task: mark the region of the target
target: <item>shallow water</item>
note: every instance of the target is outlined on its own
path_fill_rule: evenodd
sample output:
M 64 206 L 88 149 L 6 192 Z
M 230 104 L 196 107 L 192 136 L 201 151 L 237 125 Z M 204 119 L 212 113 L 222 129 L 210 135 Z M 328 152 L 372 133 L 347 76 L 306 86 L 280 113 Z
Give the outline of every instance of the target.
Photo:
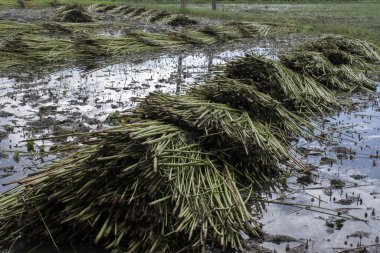
M 274 58 L 278 49 L 272 42 L 263 40 L 257 45 L 234 50 L 204 51 L 174 55 L 163 55 L 155 59 L 144 61 L 140 63 L 125 62 L 94 70 L 86 71 L 79 68 L 65 69 L 35 80 L 17 80 L 9 78 L 0 78 L 0 184 L 4 184 L 39 168 L 41 161 L 39 153 L 42 146 L 44 151 L 55 144 L 59 145 L 69 140 L 68 138 L 50 141 L 37 141 L 33 143 L 35 151 L 34 156 L 27 152 L 27 144 L 25 140 L 38 138 L 44 136 L 58 136 L 73 132 L 86 132 L 107 126 L 104 122 L 110 113 L 127 109 L 136 105 L 136 98 L 141 98 L 153 91 L 161 91 L 167 93 L 180 94 L 190 87 L 197 85 L 212 75 L 212 69 L 216 66 L 223 64 L 230 59 L 238 57 L 250 52 Z M 13 186 L 0 186 L 0 193 L 9 189 Z M 43 161 L 50 161 L 54 157 L 44 157 Z
M 353 111 L 338 113 L 326 119 L 327 122 L 322 130 L 326 136 L 330 136 L 329 140 L 321 143 L 316 141 L 308 142 L 301 140 L 296 146 L 310 149 L 304 158 L 305 163 L 317 167 L 313 172 L 316 176 L 311 184 L 302 185 L 294 178 L 289 179 L 290 192 L 280 196 L 275 200 L 290 203 L 309 205 L 341 211 L 353 217 L 345 220 L 341 229 L 336 223 L 333 229 L 326 224 L 331 224 L 334 212 L 328 211 L 331 215 L 306 210 L 297 207 L 274 204 L 267 205 L 266 210 L 261 220 L 265 232 L 273 235 L 278 234 L 294 237 L 298 241 L 290 243 L 290 248 L 298 246 L 301 250 L 293 252 L 337 252 L 351 248 L 356 248 L 360 245 L 377 245 L 366 249 L 370 252 L 380 251 L 378 240 L 380 233 L 380 162 L 379 158 L 380 144 L 380 109 L 379 105 L 380 93 L 380 82 L 374 98 L 368 99 L 368 95 L 357 95 L 354 101 L 359 108 Z M 279 252 L 284 252 L 288 242 L 285 240 L 279 244 L 264 241 L 263 246 L 271 249 L 275 249 Z M 341 180 L 344 184 L 342 189 L 331 188 L 331 180 Z M 322 157 L 332 158 L 337 162 L 325 164 L 320 163 Z M 336 149 L 342 146 L 346 149 Z M 340 219 L 344 217 L 336 217 Z
M 197 85 L 215 74 L 214 69 L 229 60 L 251 52 L 275 59 L 280 48 L 291 48 L 289 41 L 278 42 L 275 46 L 272 41 L 263 40 L 254 46 L 245 46 L 235 50 L 204 51 L 161 56 L 157 58 L 139 63 L 126 62 L 90 71 L 84 71 L 78 68 L 66 69 L 35 80 L 23 81 L 7 78 L 0 78 L 0 184 L 7 183 L 41 167 L 42 163 L 56 158 L 52 156 L 41 159 L 39 152 L 43 146 L 46 151 L 53 145 L 61 145 L 71 139 L 65 138 L 49 141 L 38 141 L 34 142 L 35 154 L 31 155 L 27 150 L 26 139 L 60 135 L 71 132 L 83 132 L 102 128 L 107 126 L 104 121 L 110 113 L 130 108 L 136 105 L 136 98 L 141 98 L 153 91 L 159 91 L 175 94 L 182 94 L 189 88 Z M 298 251 L 290 252 L 336 252 L 335 248 L 357 247 L 358 242 L 367 245 L 376 243 L 376 236 L 380 236 L 380 201 L 376 198 L 380 192 L 380 171 L 377 159 L 369 157 L 380 150 L 380 125 L 379 90 L 370 102 L 366 96 L 358 95 L 355 99 L 359 106 L 359 110 L 340 113 L 328 118 L 323 130 L 327 136 L 333 135 L 329 143 L 308 142 L 301 140 L 296 146 L 313 149 L 305 157 L 305 163 L 318 166 L 314 173 L 316 177 L 313 183 L 301 186 L 294 177 L 289 180 L 289 186 L 292 191 L 279 195 L 278 201 L 318 206 L 320 196 L 320 206 L 331 209 L 347 208 L 348 214 L 363 220 L 352 219 L 345 221 L 340 229 L 326 227 L 326 221 L 331 215 L 307 211 L 300 208 L 275 204 L 268 204 L 260 220 L 266 233 L 292 236 L 297 240 L 290 243 L 290 248 L 299 247 Z M 332 149 L 337 146 L 344 147 L 356 152 L 355 155 L 337 158 L 337 153 Z M 287 241 L 277 244 L 268 241 L 261 245 L 284 253 Z M 329 189 L 331 179 L 339 179 L 346 183 L 343 189 Z M 320 165 L 321 156 L 336 159 L 337 163 Z M 346 193 L 348 198 L 357 197 L 350 205 L 343 205 L 334 202 L 346 199 Z M 362 238 L 349 236 L 358 231 L 362 231 Z M 0 187 L 0 193 L 10 189 L 13 185 Z M 357 180 L 350 175 L 362 175 L 367 177 Z M 17 161 L 16 153 L 20 151 L 20 159 Z M 371 116 L 354 116 L 359 114 Z

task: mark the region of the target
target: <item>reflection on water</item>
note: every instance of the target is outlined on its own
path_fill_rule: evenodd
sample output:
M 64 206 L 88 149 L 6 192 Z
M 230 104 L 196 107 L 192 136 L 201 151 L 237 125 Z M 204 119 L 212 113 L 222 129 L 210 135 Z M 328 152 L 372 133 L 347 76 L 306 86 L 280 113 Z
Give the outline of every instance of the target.
M 257 46 L 234 50 L 184 53 L 175 55 L 166 55 L 140 63 L 127 62 L 85 72 L 78 69 L 66 69 L 33 81 L 23 81 L 0 77 L 0 184 L 6 183 L 39 168 L 41 161 L 38 154 L 34 157 L 27 153 L 26 139 L 76 132 L 87 131 L 105 127 L 103 122 L 110 113 L 129 108 L 135 105 L 136 98 L 144 97 L 150 92 L 158 90 L 169 93 L 182 94 L 190 87 L 198 84 L 213 75 L 212 69 L 233 58 L 252 52 L 276 59 L 279 47 L 264 41 Z M 354 112 L 339 113 L 327 119 L 324 128 L 325 136 L 333 136 L 329 144 L 325 143 L 300 141 L 297 145 L 310 151 L 305 157 L 305 162 L 317 166 L 313 183 L 302 186 L 293 177 L 289 182 L 292 192 L 279 196 L 287 202 L 318 205 L 332 209 L 340 208 L 341 212 L 357 217 L 366 221 L 350 220 L 342 221 L 327 214 L 306 211 L 289 206 L 269 204 L 261 220 L 264 226 L 264 231 L 270 234 L 281 234 L 293 237 L 297 240 L 290 243 L 290 247 L 301 247 L 302 252 L 335 252 L 335 248 L 357 247 L 358 243 L 367 245 L 376 243 L 376 237 L 380 235 L 379 213 L 380 203 L 377 198 L 380 193 L 379 184 L 380 174 L 378 157 L 380 132 L 380 109 L 378 105 L 379 93 L 369 103 L 366 96 L 358 96 L 355 100 L 360 109 Z M 46 141 L 36 141 L 33 145 L 36 153 L 46 150 L 58 142 Z M 263 246 L 285 253 L 286 241 L 279 244 L 264 242 Z M 343 189 L 330 188 L 332 179 L 345 184 Z M 0 187 L 0 193 L 10 188 L 11 186 Z M 64 143 L 68 138 L 61 138 L 57 144 Z M 55 157 L 44 157 L 44 161 L 50 161 Z M 281 47 L 288 47 L 285 41 Z
M 379 100 L 380 96 L 379 89 L 374 98 L 368 99 L 367 95 L 362 96 L 358 95 L 354 100 L 359 109 L 354 111 L 339 113 L 325 120 L 324 132 L 326 137 L 332 137 L 328 142 L 320 143 L 316 141 L 311 142 L 301 141 L 296 145 L 306 149 L 305 162 L 316 167 L 314 171 L 315 177 L 312 183 L 302 186 L 293 178 L 289 180 L 291 192 L 283 196 L 277 196 L 285 202 L 319 206 L 325 208 L 339 210 L 344 214 L 348 214 L 360 219 L 360 221 L 354 218 L 339 222 L 340 217 L 333 217 L 332 215 L 309 211 L 294 207 L 271 204 L 267 206 L 267 211 L 261 220 L 264 225 L 264 231 L 270 234 L 280 234 L 294 237 L 299 242 L 293 242 L 290 246 L 298 247 L 304 250 L 296 252 L 335 252 L 350 248 L 356 248 L 361 245 L 369 245 L 378 244 L 380 233 L 380 160 L 380 144 L 379 140 L 380 132 L 380 113 Z M 266 242 L 262 245 L 283 253 L 288 242 L 284 241 L 279 244 Z M 380 252 L 380 246 L 368 247 L 369 252 Z M 338 184 L 344 185 L 342 189 L 331 187 Z M 309 240 L 307 248 L 305 242 Z
M 189 87 L 196 85 L 212 75 L 210 71 L 213 67 L 224 63 L 228 60 L 243 55 L 248 52 L 264 55 L 273 58 L 277 50 L 272 43 L 262 41 L 259 45 L 236 50 L 184 53 L 176 55 L 164 55 L 155 59 L 137 63 L 126 62 L 86 72 L 76 68 L 62 70 L 38 79 L 29 81 L 6 78 L 0 78 L 0 168 L 13 169 L 13 173 L 4 173 L 0 170 L 0 185 L 24 175 L 33 170 L 38 169 L 40 162 L 39 155 L 32 157 L 27 153 L 27 145 L 23 140 L 37 138 L 43 136 L 59 136 L 67 133 L 88 131 L 105 127 L 103 122 L 110 113 L 135 106 L 136 98 L 144 97 L 150 92 L 159 90 L 166 93 L 181 94 Z M 34 145 L 35 151 L 46 150 L 55 143 L 47 141 L 35 141 Z M 0 192 L 7 190 L 10 187 L 0 187 Z M 61 138 L 59 144 L 67 140 Z M 44 161 L 52 159 L 52 157 L 46 157 Z

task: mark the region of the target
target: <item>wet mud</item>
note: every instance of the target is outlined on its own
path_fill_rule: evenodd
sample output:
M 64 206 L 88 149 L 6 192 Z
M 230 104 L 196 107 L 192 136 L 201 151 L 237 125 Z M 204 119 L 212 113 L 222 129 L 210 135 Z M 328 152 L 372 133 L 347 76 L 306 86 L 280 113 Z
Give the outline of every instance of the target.
M 250 40 L 223 47 L 163 54 L 145 55 L 139 62 L 131 60 L 103 67 L 82 68 L 76 67 L 61 70 L 43 76 L 23 78 L 19 76 L 9 76 L 0 78 L 0 185 L 0 193 L 10 189 L 12 180 L 28 174 L 59 158 L 60 154 L 48 154 L 48 151 L 67 144 L 77 145 L 69 135 L 94 131 L 108 126 L 108 116 L 112 113 L 130 108 L 136 105 L 137 99 L 145 96 L 150 92 L 158 90 L 173 94 L 180 94 L 216 74 L 218 67 L 229 60 L 251 52 L 276 60 L 279 53 L 290 49 L 308 38 L 289 36 L 288 37 L 273 39 Z M 312 170 L 303 177 L 288 179 L 289 189 L 273 198 L 274 203 L 268 203 L 260 218 L 265 234 L 260 240 L 247 239 L 246 246 L 249 252 L 377 252 L 379 247 L 380 225 L 380 203 L 378 199 L 380 192 L 379 152 L 380 148 L 380 89 L 374 94 L 358 94 L 353 99 L 355 109 L 338 113 L 314 122 L 322 129 L 317 133 L 322 137 L 317 141 L 301 140 L 294 144 L 304 156 L 304 161 Z M 31 14 L 24 11 L 12 16 L 9 11 L 0 11 L 0 18 L 32 22 L 36 16 L 50 18 L 48 13 Z M 104 30 L 104 34 L 118 36 L 124 31 Z M 162 29 L 143 23 L 141 29 Z M 52 249 L 39 249 L 39 252 L 52 252 Z M 100 14 L 104 20 L 111 19 L 104 14 Z M 66 252 L 75 252 L 69 248 Z M 16 252 L 23 252 L 16 248 Z
M 281 240 L 269 240 L 265 239 L 261 246 L 277 252 L 291 252 L 295 249 L 300 252 L 378 252 L 380 248 L 379 240 L 380 230 L 380 203 L 379 199 L 380 185 L 380 176 L 378 156 L 380 148 L 380 116 L 379 112 L 380 84 L 379 82 L 376 94 L 364 94 L 358 95 L 353 98 L 355 109 L 338 113 L 322 120 L 320 136 L 326 136 L 322 140 L 314 141 L 301 140 L 295 145 L 303 151 L 305 163 L 314 168 L 308 180 L 293 177 L 289 179 L 289 191 L 277 196 L 273 199 L 281 204 L 268 204 L 261 220 L 265 232 L 271 235 L 285 235 Z M 309 211 L 312 207 L 314 211 Z
M 217 67 L 229 60 L 243 55 L 249 52 L 259 54 L 271 58 L 275 58 L 281 48 L 291 48 L 294 43 L 285 38 L 281 40 L 255 40 L 251 45 L 235 44 L 235 50 L 222 47 L 218 50 L 199 50 L 195 52 L 189 52 L 185 51 L 179 54 L 159 55 L 150 60 L 128 61 L 97 69 L 70 68 L 55 72 L 48 75 L 25 78 L 5 77 L 0 79 L 0 143 L 1 151 L 0 168 L 11 166 L 15 168 L 15 173 L 2 176 L 0 183 L 3 184 L 37 169 L 41 166 L 41 162 L 51 161 L 54 157 L 45 157 L 45 152 L 70 142 L 72 138 L 64 135 L 93 131 L 106 127 L 110 123 L 106 120 L 110 114 L 130 108 L 136 105 L 136 100 L 145 96 L 150 92 L 158 90 L 164 92 L 174 94 L 181 94 L 189 88 L 202 82 L 217 73 Z M 26 140 L 56 137 L 42 141 L 28 141 Z M 0 187 L 0 192 L 7 190 L 12 186 Z M 28 150 L 28 145 L 33 147 L 32 155 Z

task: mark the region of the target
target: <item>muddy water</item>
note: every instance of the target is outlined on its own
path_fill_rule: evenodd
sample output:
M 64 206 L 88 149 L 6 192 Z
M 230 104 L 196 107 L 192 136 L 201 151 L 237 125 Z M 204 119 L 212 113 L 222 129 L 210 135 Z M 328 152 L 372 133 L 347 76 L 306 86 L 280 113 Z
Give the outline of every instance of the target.
M 228 60 L 251 52 L 273 58 L 277 49 L 269 42 L 263 41 L 257 46 L 234 50 L 198 52 L 194 53 L 184 53 L 176 55 L 163 55 L 155 59 L 136 63 L 126 62 L 87 72 L 77 68 L 63 70 L 35 80 L 22 81 L 8 78 L 0 78 L 0 185 L 9 182 L 39 168 L 42 162 L 51 161 L 55 157 L 40 157 L 53 145 L 60 145 L 71 139 L 62 138 L 53 141 L 45 141 L 25 142 L 25 140 L 48 136 L 59 136 L 74 132 L 85 132 L 105 127 L 104 122 L 109 114 L 119 110 L 127 109 L 134 106 L 136 98 L 145 97 L 149 92 L 156 91 L 177 94 L 183 93 L 186 89 L 199 83 L 212 75 L 211 71 L 213 67 L 224 63 Z M 8 190 L 11 186 L 0 186 L 0 192 Z M 28 146 L 35 152 L 28 152 Z
M 327 140 L 320 142 L 307 142 L 303 139 L 296 145 L 305 152 L 304 162 L 315 167 L 312 182 L 300 184 L 300 179 L 292 178 L 289 181 L 290 192 L 278 196 L 274 200 L 288 203 L 309 205 L 334 210 L 338 210 L 343 214 L 351 215 L 351 218 L 346 218 L 334 216 L 335 212 L 319 209 L 330 214 L 308 211 L 298 207 L 269 204 L 261 220 L 265 232 L 272 235 L 286 235 L 294 238 L 279 237 L 277 242 L 264 242 L 262 246 L 284 253 L 288 242 L 292 252 L 380 252 L 379 238 L 380 232 L 380 161 L 380 111 L 379 103 L 380 95 L 380 83 L 378 83 L 378 89 L 374 97 L 368 97 L 368 95 L 358 96 L 353 99 L 358 109 L 347 112 L 341 112 L 326 119 L 322 131 Z M 367 248 L 368 251 L 343 251 L 367 245 L 375 245 Z
M 110 113 L 135 106 L 136 98 L 140 98 L 155 90 L 176 94 L 184 93 L 189 87 L 197 85 L 213 75 L 212 69 L 228 60 L 251 52 L 275 59 L 279 49 L 289 47 L 288 42 L 274 46 L 272 42 L 263 41 L 254 47 L 244 47 L 234 50 L 204 51 L 161 56 L 155 59 L 136 63 L 126 62 L 91 71 L 85 71 L 75 68 L 62 70 L 38 79 L 29 81 L 6 78 L 0 78 L 0 184 L 4 184 L 38 169 L 44 163 L 52 161 L 55 157 L 45 157 L 40 149 L 47 150 L 54 145 L 60 145 L 72 139 L 66 138 L 50 141 L 37 141 L 29 144 L 29 150 L 32 146 L 35 152 L 28 152 L 28 145 L 24 140 L 46 136 L 57 136 L 72 132 L 83 132 L 106 127 L 105 120 Z M 313 182 L 308 184 L 300 184 L 295 177 L 289 180 L 290 191 L 276 197 L 276 201 L 317 206 L 340 210 L 353 217 L 340 222 L 341 217 L 335 217 L 330 210 L 328 214 L 306 211 L 300 208 L 275 204 L 268 204 L 261 220 L 265 232 L 269 234 L 262 246 L 268 249 L 284 252 L 288 242 L 292 252 L 334 252 L 357 247 L 358 243 L 369 245 L 377 243 L 376 237 L 380 235 L 380 202 L 377 198 L 380 193 L 380 170 L 376 156 L 380 146 L 380 109 L 378 105 L 379 93 L 369 101 L 367 96 L 357 96 L 355 100 L 358 110 L 340 113 L 325 120 L 323 131 L 327 140 L 320 143 L 302 140 L 296 145 L 305 151 L 305 163 L 315 166 Z M 340 189 L 331 188 L 331 182 L 338 182 L 344 186 Z M 0 192 L 9 190 L 12 186 L 0 186 Z M 371 247 L 372 252 L 376 252 L 376 247 Z M 320 165 L 321 160 L 328 162 Z M 277 237 L 272 235 L 287 235 Z

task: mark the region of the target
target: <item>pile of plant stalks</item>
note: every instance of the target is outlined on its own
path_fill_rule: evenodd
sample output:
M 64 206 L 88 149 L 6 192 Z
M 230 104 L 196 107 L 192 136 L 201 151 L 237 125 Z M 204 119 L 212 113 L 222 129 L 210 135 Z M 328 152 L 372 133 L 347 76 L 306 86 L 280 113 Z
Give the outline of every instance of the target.
M 180 14 L 176 14 L 178 15 L 163 16 L 161 15 L 162 18 L 160 20 L 161 23 L 175 27 L 181 26 L 185 26 L 194 25 L 198 23 L 196 20 L 192 19 L 187 16 Z M 157 21 L 157 18 L 154 19 Z
M 121 248 L 130 252 L 169 252 L 199 248 L 205 250 L 206 244 L 216 243 L 220 247 L 242 248 L 240 231 L 245 231 L 258 236 L 259 228 L 245 205 L 252 193 L 260 197 L 250 184 L 242 185 L 236 179 L 241 172 L 219 157 L 216 153 L 207 152 L 195 141 L 191 133 L 175 126 L 157 121 L 149 120 L 119 126 L 89 135 L 86 147 L 59 162 L 17 181 L 21 185 L 2 196 L 0 210 L 0 249 L 23 235 L 23 240 L 30 240 L 35 243 L 50 241 L 57 246 L 68 240 L 92 240 L 103 245 L 108 249 Z
M 167 17 L 171 15 L 169 12 L 162 10 L 164 11 L 160 11 L 152 13 L 149 17 L 148 21 L 153 23 L 163 19 L 163 18 Z
M 287 68 L 279 62 L 250 55 L 231 62 L 225 68 L 225 73 L 190 91 L 186 95 L 176 96 L 156 92 L 141 100 L 137 107 L 117 115 L 118 125 L 104 130 L 83 135 L 81 139 L 82 145 L 70 155 L 51 165 L 13 182 L 19 185 L 0 196 L 0 249 L 5 249 L 19 239 L 37 244 L 49 242 L 56 247 L 71 241 L 91 241 L 108 249 L 119 249 L 129 252 L 166 252 L 189 251 L 206 252 L 207 247 L 243 249 L 243 232 L 251 236 L 258 236 L 262 232 L 253 214 L 260 213 L 264 192 L 275 192 L 285 187 L 286 177 L 292 169 L 302 170 L 303 166 L 290 144 L 291 138 L 310 136 L 314 128 L 308 123 L 310 114 L 319 114 L 338 107 L 337 99 L 333 93 L 309 76 L 305 77 Z M 255 198 L 252 209 L 248 209 L 248 200 Z
M 105 5 L 94 5 L 90 6 L 89 10 L 97 12 L 105 12 L 110 11 L 115 14 L 124 15 L 136 20 L 142 20 L 154 23 L 158 23 L 175 27 L 181 26 L 185 26 L 194 25 L 198 23 L 196 20 L 192 19 L 185 15 L 181 14 L 172 14 L 164 10 L 163 11 L 155 10 L 150 10 L 143 7 L 133 7 L 125 5 L 119 7 L 115 7 L 111 5 L 112 7 Z
M 276 127 L 278 133 L 283 136 L 287 136 L 295 138 L 301 134 L 294 131 L 301 128 L 303 129 L 303 134 L 307 134 L 308 130 L 311 132 L 313 127 L 310 124 L 310 119 L 304 115 L 302 117 L 289 111 L 278 101 L 269 95 L 259 91 L 255 85 L 247 85 L 235 79 L 228 78 L 224 76 L 218 76 L 211 81 L 190 90 L 188 94 L 217 103 L 227 104 L 233 108 L 247 111 L 252 119 L 262 120 L 262 119 L 266 118 L 266 122 L 272 126 Z
M 0 51 L 3 51 L 20 53 L 24 52 L 29 47 L 25 42 L 22 37 L 22 34 L 20 34 L 7 38 L 5 38 L 4 41 L 0 42 Z
M 215 28 L 215 32 L 206 33 L 201 30 L 176 31 L 172 29 L 168 29 L 163 32 L 158 33 L 136 30 L 130 27 L 119 24 L 111 28 L 126 31 L 125 36 L 99 35 L 104 29 L 108 29 L 109 24 L 95 22 L 90 24 L 55 22 L 46 22 L 39 24 L 23 24 L 16 22 L 7 22 L 3 23 L 0 21 L 2 36 L 3 38 L 0 43 L 0 50 L 4 53 L 0 54 L 0 70 L 1 74 L 10 73 L 17 73 L 22 69 L 27 69 L 31 72 L 42 71 L 47 72 L 63 66 L 71 67 L 75 64 L 87 64 L 89 57 L 98 62 L 106 60 L 109 62 L 119 60 L 129 54 L 139 53 L 156 50 L 160 50 L 194 46 L 204 46 L 224 42 L 227 38 L 236 39 L 247 37 L 258 37 L 265 36 L 271 26 L 252 23 L 242 23 L 241 25 L 247 28 L 248 33 L 242 33 L 232 24 L 218 27 L 214 25 L 211 30 Z M 217 34 L 221 30 L 226 36 Z M 99 59 L 99 55 L 107 57 Z M 81 42 L 84 42 L 82 47 Z
M 116 5 L 106 4 L 96 4 L 89 7 L 90 12 L 91 11 L 100 12 L 98 13 L 107 12 L 113 10 L 118 7 Z
M 263 57 L 251 54 L 239 59 L 228 63 L 225 68 L 224 72 L 227 77 L 240 80 L 240 82 L 257 87 L 258 91 L 268 94 L 275 99 L 283 104 L 289 111 L 301 111 L 313 114 L 316 112 L 319 113 L 334 109 L 339 108 L 339 104 L 336 98 L 332 92 L 321 85 L 311 77 L 299 74 L 288 68 L 280 62 L 266 59 Z
M 347 65 L 351 65 L 362 66 L 364 61 L 371 63 L 376 63 L 380 62 L 380 49 L 375 45 L 366 41 L 350 38 L 343 36 L 328 36 L 317 40 L 313 41 L 306 44 L 301 50 L 305 51 L 317 51 L 323 54 L 335 65 L 343 64 Z M 364 63 L 364 67 L 369 66 Z
M 46 22 L 41 24 L 42 27 L 48 30 L 48 32 L 52 34 L 53 35 L 60 35 L 64 36 L 67 35 L 71 35 L 73 34 L 73 30 L 64 26 L 59 23 L 55 22 Z
M 97 40 L 89 37 L 84 34 L 80 34 L 72 37 L 76 51 L 81 55 L 82 59 L 88 58 L 91 59 L 95 57 L 93 56 L 99 57 L 104 56 L 107 54 L 107 50 L 102 45 L 101 46 Z
M 303 52 L 293 52 L 280 57 L 283 64 L 289 68 L 301 74 L 310 76 L 331 90 L 341 91 L 366 90 L 374 90 L 376 86 L 374 81 L 369 79 L 359 71 L 356 71 L 347 65 L 340 65 L 336 66 L 332 63 L 322 53 L 310 51 Z
M 272 126 L 265 115 L 252 117 L 254 107 L 250 107 L 251 113 L 220 103 L 210 102 L 202 96 L 175 96 L 158 93 L 152 93 L 135 109 L 120 115 L 121 125 L 89 135 L 83 147 L 70 156 L 17 182 L 19 186 L 3 195 L 0 200 L 0 247 L 4 247 L 20 237 L 38 244 L 49 239 L 53 245 L 60 245 L 68 240 L 91 240 L 109 249 L 121 248 L 129 252 L 171 252 L 175 250 L 206 249 L 206 245 L 213 245 L 217 247 L 242 249 L 241 231 L 258 236 L 260 229 L 246 204 L 251 195 L 259 199 L 263 190 L 277 191 L 284 181 L 278 180 L 289 172 L 282 165 L 295 163 L 295 158 L 291 157 L 287 139 L 276 133 L 281 128 Z M 269 103 L 276 104 L 263 95 L 252 93 L 252 99 L 258 98 Z M 302 133 L 304 121 L 294 125 L 293 133 Z M 284 120 L 298 120 L 290 113 L 284 116 Z M 261 212 L 259 202 L 252 213 Z M 278 113 L 286 114 L 286 110 L 278 106 Z
M 71 5 L 66 5 L 59 8 L 55 11 L 54 17 L 54 21 L 62 22 L 81 23 L 89 22 L 93 22 L 92 18 L 87 12 L 84 8 L 83 6 L 76 4 L 69 4 Z

